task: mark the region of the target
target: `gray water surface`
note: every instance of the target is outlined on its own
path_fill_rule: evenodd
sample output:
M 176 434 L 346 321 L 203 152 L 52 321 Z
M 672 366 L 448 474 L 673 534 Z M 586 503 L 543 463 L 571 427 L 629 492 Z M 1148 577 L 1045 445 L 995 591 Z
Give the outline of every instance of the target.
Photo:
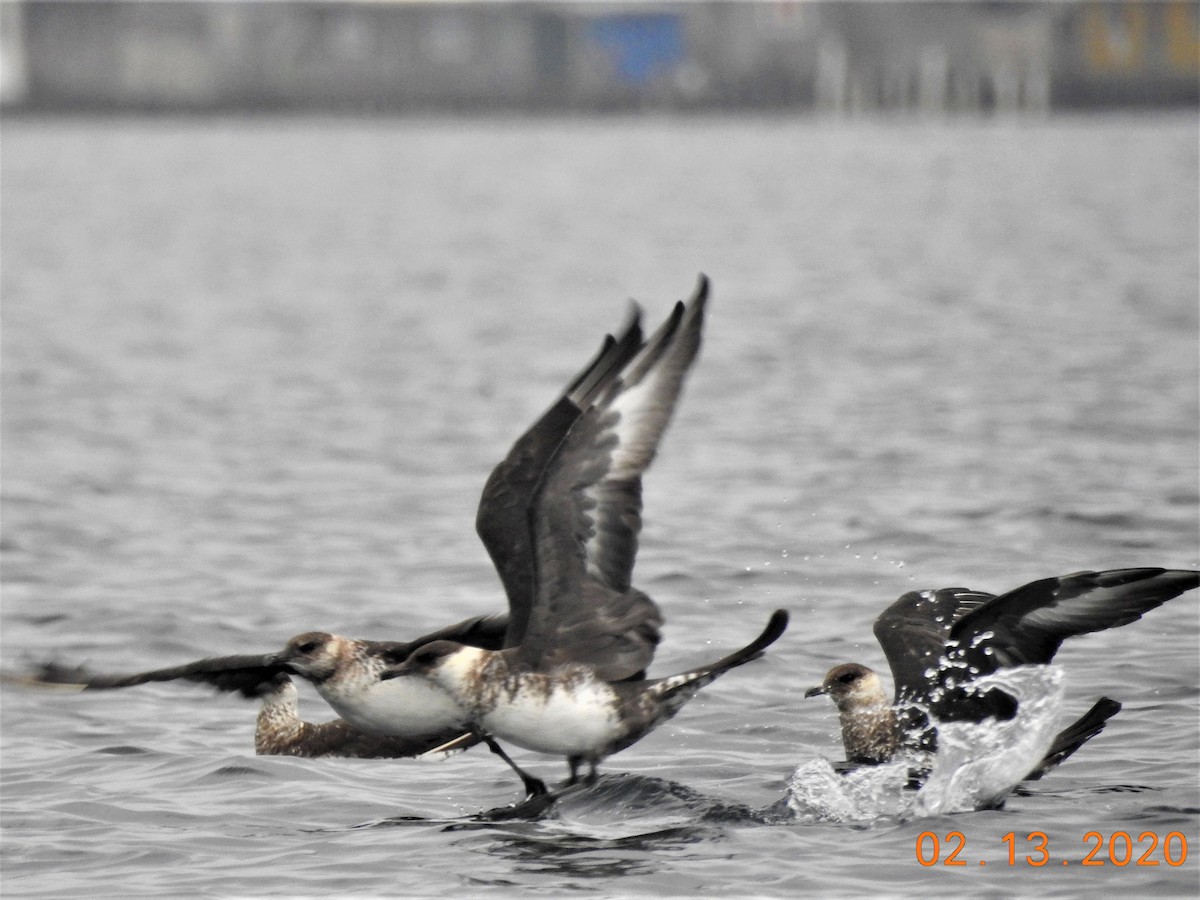
M 1006 809 L 853 828 L 835 823 L 764 825 L 752 813 L 777 802 L 797 764 L 841 755 L 832 705 L 802 697 L 831 664 L 850 659 L 885 668 L 870 623 L 902 591 L 958 584 L 994 591 L 1085 568 L 1200 565 L 1197 139 L 1194 116 L 929 124 L 770 119 L 6 121 L 2 143 L 3 441 L 3 664 L 9 671 L 49 657 L 115 672 L 273 648 L 305 629 L 398 639 L 502 606 L 501 588 L 473 531 L 474 506 L 489 469 L 622 318 L 633 295 L 656 323 L 704 270 L 715 283 L 705 347 L 645 488 L 645 524 L 635 581 L 658 600 L 668 621 L 653 672 L 666 675 L 749 641 L 777 605 L 791 609 L 794 625 L 765 659 L 716 681 L 669 724 L 605 764 L 603 782 L 541 822 L 478 823 L 470 815 L 514 801 L 519 787 L 485 752 L 439 762 L 254 758 L 252 705 L 182 684 L 87 696 L 4 687 L 2 708 L 3 890 L 7 896 L 887 896 L 1194 896 L 1200 868 L 1200 609 L 1192 592 L 1122 629 L 1068 641 L 1057 658 L 1067 671 L 1066 714 L 1077 715 L 1103 693 L 1126 704 L 1104 734 Z M 1192 851 L 1185 865 L 1083 866 L 1087 833 L 1186 834 Z M 922 832 L 964 834 L 966 867 L 919 865 L 914 847 Z M 1051 865 L 1009 864 L 1004 834 L 1049 836 Z M 566 773 L 561 761 L 517 754 L 547 778 Z M 317 721 L 330 712 L 308 691 L 303 711 Z

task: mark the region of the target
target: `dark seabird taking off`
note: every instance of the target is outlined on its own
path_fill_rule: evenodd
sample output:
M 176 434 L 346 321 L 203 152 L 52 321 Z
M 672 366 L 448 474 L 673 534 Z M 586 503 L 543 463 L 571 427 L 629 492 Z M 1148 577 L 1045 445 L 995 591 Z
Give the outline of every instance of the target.
M 708 283 L 703 275 L 689 304 L 678 303 L 657 332 L 644 342 L 637 306 L 618 338 L 607 337 L 597 355 L 569 385 L 556 403 L 523 434 L 493 471 L 483 489 L 475 527 L 496 568 L 508 599 L 510 614 L 473 618 L 409 642 L 360 641 L 317 631 L 298 635 L 279 653 L 207 659 L 181 666 L 122 676 L 92 676 L 84 686 L 98 690 L 181 678 L 250 696 L 281 674 L 308 679 L 353 731 L 443 742 L 463 733 L 470 716 L 445 690 L 422 678 L 379 678 L 382 672 L 403 662 L 425 643 L 445 641 L 486 650 L 536 646 L 544 665 L 574 664 L 592 667 L 605 682 L 642 679 L 660 638 L 661 614 L 652 599 L 629 583 L 641 524 L 641 475 L 652 461 L 698 344 Z M 531 613 L 546 602 L 558 611 L 551 625 Z
M 936 735 L 927 715 L 939 722 L 1009 720 L 1017 714 L 1016 700 L 997 687 L 978 692 L 971 687 L 975 679 L 1013 666 L 1050 663 L 1065 638 L 1128 624 L 1169 600 L 1200 585 L 1200 572 L 1140 568 L 1080 573 L 1038 580 L 999 596 L 958 587 L 906 593 L 880 615 L 873 628 L 891 668 L 896 689 L 890 701 L 878 673 L 857 663 L 840 664 L 829 671 L 821 686 L 808 689 L 806 697 L 828 694 L 836 703 L 848 762 L 863 764 L 885 763 L 902 750 L 935 751 Z M 1049 752 L 1029 778 L 1039 777 L 1097 733 L 1121 705 L 1104 697 L 1091 710 L 1056 737 Z
M 667 679 L 645 680 L 648 655 L 627 647 L 602 611 L 642 594 L 630 586 L 641 521 L 640 475 L 650 463 L 700 345 L 706 295 L 703 284 L 691 302 L 674 314 L 629 367 L 567 432 L 542 471 L 528 534 L 535 553 L 534 579 L 526 596 L 510 596 L 512 621 L 526 623 L 520 643 L 498 652 L 448 641 L 424 645 L 403 664 L 387 670 L 383 678 L 435 684 L 462 705 L 478 734 L 500 738 L 530 750 L 567 756 L 573 782 L 585 761 L 593 778 L 599 760 L 630 745 L 671 716 L 701 687 L 728 670 L 755 658 L 784 632 L 788 614 L 778 610 L 758 640 L 718 662 Z M 544 786 L 515 767 L 531 793 L 545 792 Z

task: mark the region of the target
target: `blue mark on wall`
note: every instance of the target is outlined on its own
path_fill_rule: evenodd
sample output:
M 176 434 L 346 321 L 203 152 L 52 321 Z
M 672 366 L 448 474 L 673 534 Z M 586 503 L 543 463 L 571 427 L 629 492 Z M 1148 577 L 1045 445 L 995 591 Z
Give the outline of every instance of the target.
M 634 85 L 642 85 L 657 76 L 670 71 L 683 61 L 686 55 L 681 17 L 677 14 L 623 14 L 606 17 L 592 22 L 589 29 L 589 36 L 611 59 L 620 78 Z

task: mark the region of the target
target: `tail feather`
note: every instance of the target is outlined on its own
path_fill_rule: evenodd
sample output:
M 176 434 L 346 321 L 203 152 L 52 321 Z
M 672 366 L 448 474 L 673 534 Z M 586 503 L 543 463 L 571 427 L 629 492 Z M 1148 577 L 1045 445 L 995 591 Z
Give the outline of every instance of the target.
M 729 670 L 761 657 L 766 649 L 778 639 L 787 628 L 789 617 L 786 610 L 779 609 L 773 613 L 765 629 L 756 639 L 743 648 L 711 664 L 698 669 L 659 680 L 650 689 L 651 693 L 670 706 L 677 708 L 693 696 L 699 690 Z
M 1103 730 L 1108 720 L 1123 708 L 1120 703 L 1103 696 L 1090 710 L 1056 736 L 1048 752 L 1039 764 L 1024 780 L 1030 781 L 1039 779 L 1069 757 L 1085 743 Z

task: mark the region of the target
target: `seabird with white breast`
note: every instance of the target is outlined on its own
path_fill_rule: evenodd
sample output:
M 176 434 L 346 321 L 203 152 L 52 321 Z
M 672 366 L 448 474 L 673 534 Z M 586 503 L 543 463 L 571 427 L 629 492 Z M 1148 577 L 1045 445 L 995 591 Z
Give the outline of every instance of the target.
M 518 646 L 526 636 L 536 586 L 561 581 L 554 560 L 558 554 L 585 554 L 590 576 L 574 602 L 588 609 L 556 631 L 555 660 L 598 666 L 613 680 L 642 677 L 659 640 L 662 617 L 654 601 L 629 584 L 640 525 L 641 476 L 656 452 L 696 347 L 709 283 L 702 274 L 690 303 L 679 303 L 651 339 L 643 342 L 637 305 L 618 339 L 608 335 L 596 357 L 569 385 L 557 402 L 521 436 L 487 479 L 475 525 L 505 588 L 511 615 L 474 618 L 410 642 L 363 641 L 314 631 L 293 637 L 281 653 L 202 660 L 182 666 L 123 676 L 103 676 L 88 682 L 91 688 L 108 688 L 184 678 L 238 691 L 282 673 L 306 678 L 345 721 L 361 731 L 417 738 L 441 736 L 465 723 L 463 710 L 446 692 L 421 679 L 379 679 L 381 671 L 406 659 L 422 644 L 441 639 L 489 650 Z
M 416 737 L 406 737 L 361 731 L 342 719 L 318 723 L 303 720 L 299 713 L 297 688 L 292 678 L 274 665 L 257 665 L 267 657 L 226 657 L 130 676 L 97 675 L 80 666 L 69 667 L 53 663 L 42 664 L 30 675 L 0 675 L 5 683 L 44 688 L 101 690 L 167 680 L 190 680 L 204 683 L 260 702 L 254 737 L 255 752 L 259 755 L 285 755 L 306 757 L 395 758 L 423 756 L 461 733 L 461 728 L 455 727 Z
M 697 690 L 725 671 L 758 657 L 786 628 L 787 614 L 778 610 L 760 637 L 743 649 L 715 663 L 670 678 L 647 681 L 642 672 L 647 660 L 624 653 L 608 622 L 598 613 L 619 598 L 641 594 L 630 585 L 641 521 L 640 477 L 651 461 L 701 342 L 706 291 L 700 290 L 661 340 L 654 340 L 597 402 L 574 423 L 544 470 L 529 525 L 536 560 L 531 594 L 510 608 L 511 619 L 527 623 L 519 644 L 497 652 L 441 640 L 418 649 L 405 663 L 385 671 L 383 678 L 438 685 L 462 705 L 480 736 L 500 738 L 527 749 L 566 756 L 575 783 L 580 765 L 587 762 L 593 779 L 598 760 L 628 746 L 676 712 Z M 532 794 L 545 788 L 509 761 Z
M 887 763 L 901 750 L 935 751 L 937 730 L 929 722 L 1009 720 L 1016 714 L 1016 700 L 998 687 L 977 692 L 971 685 L 975 679 L 1013 666 L 1050 663 L 1065 638 L 1129 624 L 1163 603 L 1200 585 L 1200 572 L 1156 568 L 1136 568 L 1074 574 L 1038 580 L 999 596 L 963 588 L 907 592 L 878 617 L 873 629 L 892 670 L 895 690 L 890 700 L 877 671 L 853 662 L 832 667 L 820 686 L 809 689 L 804 696 L 829 695 L 837 705 L 844 747 L 850 763 L 866 764 Z M 1044 760 L 1028 777 L 1038 777 L 1093 736 L 1121 706 L 1106 697 L 1056 738 Z
M 789 617 L 785 610 L 775 610 L 763 632 L 747 646 L 715 662 L 677 675 L 659 679 L 605 679 L 602 668 L 570 662 L 546 665 L 547 653 L 539 653 L 537 641 L 527 641 L 516 647 L 495 652 L 445 641 L 432 642 L 418 649 L 406 662 L 384 672 L 383 679 L 410 678 L 428 681 L 447 691 L 468 713 L 480 739 L 500 738 L 529 750 L 566 757 L 570 768 L 569 785 L 578 782 L 580 765 L 588 764 L 587 783 L 596 781 L 599 761 L 630 746 L 671 717 L 703 687 L 729 670 L 761 657 L 786 629 Z M 521 770 L 496 746 L 489 744 L 517 772 L 531 795 L 546 794 L 545 784 Z M 459 745 L 456 741 L 437 749 L 447 750 Z

